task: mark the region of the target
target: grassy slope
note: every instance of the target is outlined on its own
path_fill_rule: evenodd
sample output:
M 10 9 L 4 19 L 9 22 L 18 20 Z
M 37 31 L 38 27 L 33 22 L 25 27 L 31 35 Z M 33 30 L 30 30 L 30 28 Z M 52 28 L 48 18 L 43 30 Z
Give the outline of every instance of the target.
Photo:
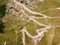
M 18 43 L 17 45 L 21 45 L 22 45 L 21 38 L 22 34 L 20 33 L 18 34 L 18 38 L 17 42 L 16 41 L 16 36 L 15 31 L 18 30 L 18 31 L 24 27 L 25 26 L 26 26 L 28 31 L 33 35 L 37 34 L 34 32 L 35 29 L 40 28 L 41 28 L 41 27 L 37 25 L 30 21 L 30 22 L 23 21 L 19 18 L 18 20 L 17 17 L 13 15 L 10 14 L 12 13 L 8 13 L 7 17 L 9 18 L 4 19 L 5 21 L 5 30 L 4 28 L 5 33 L 4 34 L 0 34 L 0 44 L 3 44 L 6 40 L 7 44 L 8 45 L 16 45 L 16 42 L 17 44 Z M 41 41 L 42 42 L 38 42 L 39 44 L 37 45 L 50 45 L 49 39 L 51 38 L 49 38 L 51 33 L 53 33 L 52 30 L 55 30 L 54 35 L 55 33 L 54 39 L 53 37 L 53 41 L 51 45 L 58 45 L 60 42 L 60 37 L 59 39 L 60 35 L 60 32 L 59 34 L 60 31 L 59 32 L 60 29 L 60 28 L 54 28 L 50 29 L 46 34 L 45 32 L 45 35 Z M 56 7 L 60 7 L 60 3 L 59 3 L 54 0 L 45 0 L 44 3 L 39 2 L 35 4 L 39 7 L 34 10 L 40 12 L 47 9 Z M 44 21 L 47 19 L 37 19 L 38 21 L 43 23 L 48 24 L 50 23 L 55 26 L 56 25 L 60 25 L 60 19 L 50 19 L 46 20 L 49 22 Z M 43 12 L 43 13 L 50 16 L 57 16 L 58 15 L 59 17 L 60 12 L 59 14 L 60 11 L 58 10 L 49 10 L 45 12 Z M 25 41 L 27 42 L 26 45 L 32 45 L 33 41 L 32 43 L 32 40 L 29 40 L 31 39 L 27 37 L 29 36 L 26 36 L 27 40 Z M 54 13 L 53 14 L 53 12 L 54 12 Z M 5 17 L 4 16 L 4 18 L 5 18 Z

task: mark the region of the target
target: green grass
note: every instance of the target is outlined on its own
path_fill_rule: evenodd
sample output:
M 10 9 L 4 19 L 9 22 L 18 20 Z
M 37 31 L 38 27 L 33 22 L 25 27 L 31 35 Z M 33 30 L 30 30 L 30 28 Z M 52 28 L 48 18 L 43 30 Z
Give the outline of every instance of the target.
M 8 12 L 7 15 L 6 14 L 3 18 L 4 22 L 5 20 L 4 25 L 5 25 L 4 32 L 6 32 L 1 34 L 0 32 L 0 42 L 1 44 L 5 42 L 6 40 L 7 44 L 8 45 L 16 45 L 16 36 L 15 32 L 17 29 L 18 33 L 25 25 L 27 28 L 27 30 L 30 34 L 35 35 L 36 35 L 36 34 L 35 30 L 41 28 L 45 27 L 44 26 L 40 26 L 35 23 L 32 21 L 25 21 L 27 20 L 24 21 L 20 18 L 14 15 L 10 12 Z M 38 41 L 38 45 L 48 45 L 49 38 L 47 37 L 51 35 L 49 35 L 51 32 L 53 30 L 55 30 L 54 35 L 53 42 L 52 40 L 52 45 L 58 45 L 59 42 L 60 44 L 60 32 L 59 34 L 60 30 L 59 32 L 60 28 L 55 28 L 57 27 L 49 29 L 51 30 L 51 31 L 47 31 L 49 32 L 45 33 L 45 36 L 43 37 L 41 41 Z M 50 8 L 53 8 L 60 7 L 60 3 L 59 3 L 54 0 L 46 0 L 43 2 L 38 2 L 34 5 L 37 5 L 38 8 L 34 8 L 34 11 L 40 12 Z M 55 25 L 60 25 L 60 19 L 42 19 L 38 18 L 40 19 L 35 19 L 41 23 L 43 23 L 47 25 L 50 23 L 51 23 L 51 25 L 57 26 Z M 52 16 L 52 17 L 56 16 L 54 17 L 59 16 L 60 16 L 60 10 L 48 10 L 45 12 L 42 13 L 47 15 L 48 16 Z M 23 45 L 22 43 L 22 39 L 21 39 L 22 37 L 22 33 L 21 32 L 17 34 L 18 38 L 17 41 L 17 45 Z M 31 38 L 29 38 L 26 34 L 26 45 L 33 45 L 33 42 Z M 31 14 L 26 11 L 26 12 L 29 16 L 33 16 L 32 15 L 37 17 L 41 17 L 43 16 L 35 15 Z M 2 0 L 0 0 L 1 4 L 2 2 Z M 25 19 L 30 20 L 28 18 Z M 1 7 L 0 9 L 2 10 Z M 6 19 L 6 17 L 7 17 L 7 18 Z M 50 44 L 49 43 L 49 45 L 50 45 Z

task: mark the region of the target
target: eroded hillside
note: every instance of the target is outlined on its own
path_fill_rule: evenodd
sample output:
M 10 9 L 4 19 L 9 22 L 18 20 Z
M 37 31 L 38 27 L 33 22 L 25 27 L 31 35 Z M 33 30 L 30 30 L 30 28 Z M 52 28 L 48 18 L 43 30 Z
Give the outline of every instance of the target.
M 60 1 L 58 0 L 9 0 L 7 4 L 6 2 L 5 8 L 0 8 L 1 12 L 0 10 L 0 16 L 1 14 L 0 18 L 1 16 L 0 21 L 0 26 L 1 24 L 0 29 L 0 45 L 60 45 Z M 3 10 L 4 9 L 6 10 Z

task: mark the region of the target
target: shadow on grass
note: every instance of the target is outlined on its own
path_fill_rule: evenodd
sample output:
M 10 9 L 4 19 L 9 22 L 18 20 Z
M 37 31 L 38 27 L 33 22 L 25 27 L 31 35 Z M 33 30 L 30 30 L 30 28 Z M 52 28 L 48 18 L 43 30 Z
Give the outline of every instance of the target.
M 5 17 L 6 11 L 6 5 L 4 4 L 5 5 L 0 5 L 0 17 L 1 19 L 4 15 Z
M 4 23 L 0 20 L 0 33 L 4 33 L 4 30 L 3 30 L 5 26 L 4 27 Z
M 4 4 L 2 5 L 0 5 L 0 33 L 4 33 L 4 26 L 5 28 L 4 24 L 1 19 L 6 15 L 6 5 Z

